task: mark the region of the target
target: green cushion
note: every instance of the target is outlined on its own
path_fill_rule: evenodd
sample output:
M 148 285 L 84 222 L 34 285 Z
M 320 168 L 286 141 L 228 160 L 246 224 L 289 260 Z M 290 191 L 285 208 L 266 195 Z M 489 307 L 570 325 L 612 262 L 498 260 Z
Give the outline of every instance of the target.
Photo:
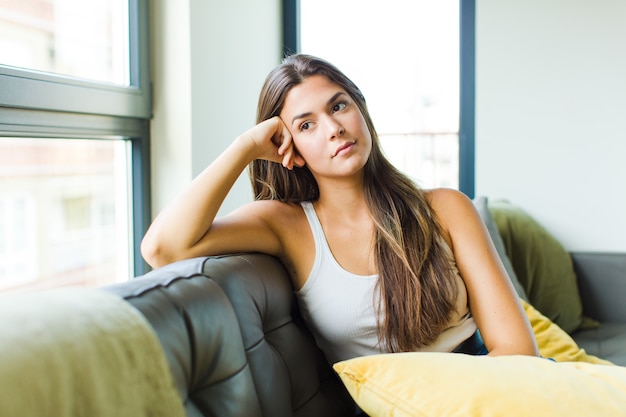
M 506 201 L 489 201 L 489 207 L 500 233 L 507 255 L 530 302 L 533 306 L 567 332 L 571 333 L 580 328 L 592 325 L 591 321 L 583 316 L 582 303 L 577 284 L 577 279 L 570 255 L 558 241 L 542 226 L 523 210 Z

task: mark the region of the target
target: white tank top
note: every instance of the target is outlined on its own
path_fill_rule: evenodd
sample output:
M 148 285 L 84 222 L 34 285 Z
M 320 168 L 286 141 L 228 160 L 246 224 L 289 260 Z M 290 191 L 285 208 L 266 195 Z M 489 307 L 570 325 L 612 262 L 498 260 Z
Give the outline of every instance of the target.
M 314 208 L 310 202 L 301 202 L 312 230 L 316 252 L 312 269 L 304 285 L 296 293 L 302 315 L 313 334 L 320 349 L 324 352 L 330 364 L 355 357 L 382 353 L 386 353 L 378 341 L 376 308 L 378 304 L 374 292 L 378 275 L 363 276 L 351 273 L 342 268 L 333 256 Z M 444 244 L 454 269 L 459 295 L 450 325 L 431 345 L 418 349 L 422 351 L 450 352 L 475 332 L 476 326 L 469 312 L 466 288 L 456 266 L 450 249 Z

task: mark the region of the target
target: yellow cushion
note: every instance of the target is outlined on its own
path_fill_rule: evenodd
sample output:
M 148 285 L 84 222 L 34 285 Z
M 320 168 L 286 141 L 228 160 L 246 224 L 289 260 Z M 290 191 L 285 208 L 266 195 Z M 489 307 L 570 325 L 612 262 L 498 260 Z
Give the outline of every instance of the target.
M 523 306 L 530 321 L 539 349 L 540 353 L 543 357 L 552 358 L 559 362 L 585 362 L 608 365 L 612 365 L 612 363 L 592 355 L 587 354 L 584 349 L 581 349 L 571 337 L 562 329 L 548 318 L 542 314 L 531 305 L 521 300 Z
M 337 363 L 334 368 L 358 405 L 371 417 L 436 417 L 547 416 L 612 416 L 623 415 L 626 408 L 626 367 L 608 366 L 579 362 L 554 362 L 541 358 L 525 356 L 502 356 L 498 357 L 476 356 L 448 353 L 423 353 L 412 352 L 361 357 Z

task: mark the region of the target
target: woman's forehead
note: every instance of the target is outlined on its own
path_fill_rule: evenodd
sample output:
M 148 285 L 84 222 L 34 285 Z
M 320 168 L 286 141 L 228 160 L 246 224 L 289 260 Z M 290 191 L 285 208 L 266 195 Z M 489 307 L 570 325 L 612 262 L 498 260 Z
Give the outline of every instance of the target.
M 311 111 L 313 110 L 312 106 L 326 105 L 330 99 L 340 93 L 348 94 L 342 87 L 322 75 L 313 75 L 306 78 L 299 84 L 295 86 L 287 93 L 281 114 L 293 114 Z

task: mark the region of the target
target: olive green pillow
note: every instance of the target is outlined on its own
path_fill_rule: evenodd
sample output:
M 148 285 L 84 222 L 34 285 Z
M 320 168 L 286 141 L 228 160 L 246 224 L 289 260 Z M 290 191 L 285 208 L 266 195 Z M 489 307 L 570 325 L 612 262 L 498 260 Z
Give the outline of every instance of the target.
M 534 307 L 568 333 L 584 327 L 593 327 L 596 322 L 583 316 L 582 304 L 577 283 L 577 278 L 570 255 L 558 241 L 541 225 L 522 209 L 506 201 L 489 201 L 489 207 L 500 233 L 507 255 L 530 302 Z

